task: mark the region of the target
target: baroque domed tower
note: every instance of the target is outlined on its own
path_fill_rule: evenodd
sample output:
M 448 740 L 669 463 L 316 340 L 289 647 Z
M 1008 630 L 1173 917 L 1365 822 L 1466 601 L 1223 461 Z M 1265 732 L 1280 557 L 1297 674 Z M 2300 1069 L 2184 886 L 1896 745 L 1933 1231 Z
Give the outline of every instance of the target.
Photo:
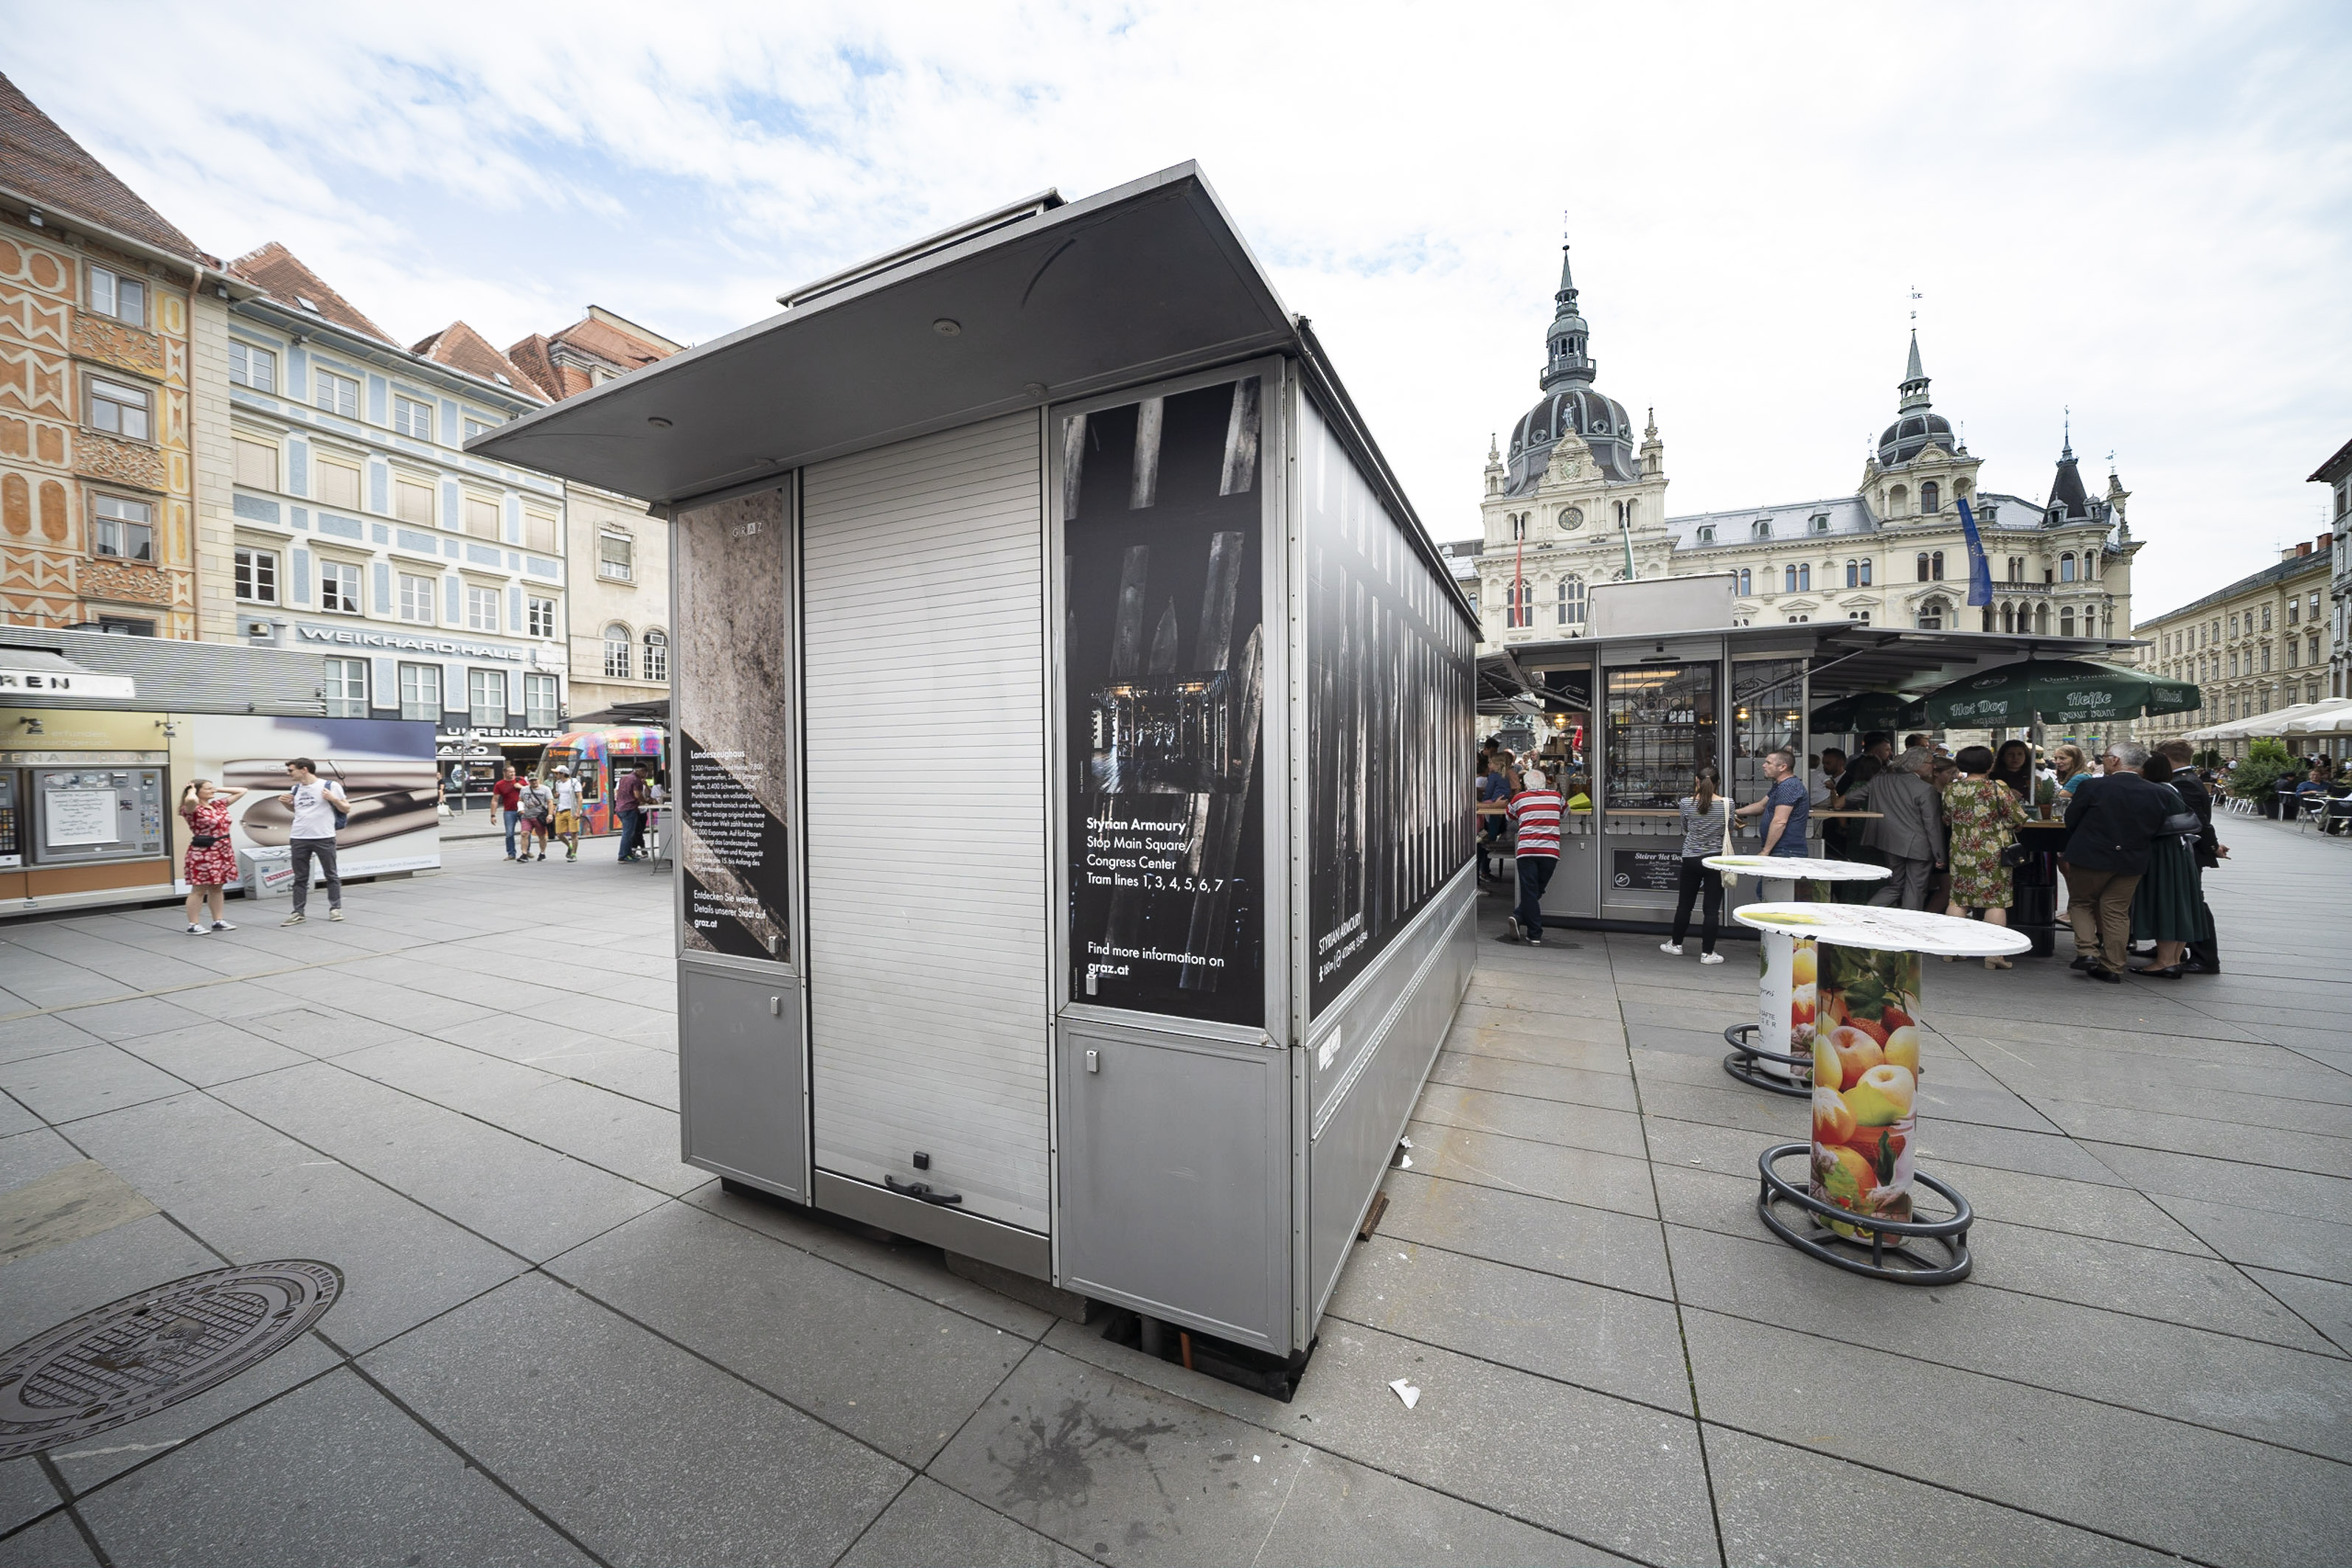
M 1906 370 L 1898 387 L 1897 417 L 1883 431 L 1874 452 L 1867 460 L 1859 493 L 1878 521 L 1897 522 L 1906 520 L 1951 520 L 1958 498 L 1974 496 L 1979 465 L 1958 437 L 1950 421 L 1932 409 L 1916 333 L 1913 329 Z
M 1546 334 L 1546 363 L 1538 382 L 1546 396 L 1515 424 L 1508 448 L 1507 492 L 1515 495 L 1529 490 L 1545 471 L 1553 448 L 1563 436 L 1575 435 L 1590 447 L 1595 467 L 1604 478 L 1629 481 L 1639 475 L 1633 426 L 1623 406 L 1594 388 L 1596 366 L 1589 349 L 1589 328 L 1578 307 L 1579 291 L 1572 280 L 1568 247 L 1564 245 L 1559 288 L 1555 296 L 1557 314 Z

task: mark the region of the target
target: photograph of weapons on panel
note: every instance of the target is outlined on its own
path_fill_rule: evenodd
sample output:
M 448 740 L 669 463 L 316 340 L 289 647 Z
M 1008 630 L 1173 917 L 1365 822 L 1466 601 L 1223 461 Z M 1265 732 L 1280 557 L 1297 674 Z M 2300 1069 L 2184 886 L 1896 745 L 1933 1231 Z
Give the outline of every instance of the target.
M 1263 707 L 1259 378 L 1250 377 L 1065 418 L 1060 456 L 1065 538 L 1071 985 L 1076 1001 L 1241 1025 L 1263 1021 L 1263 793 L 1257 784 Z
M 1309 1005 L 1316 1014 L 1339 994 L 1473 856 L 1475 827 L 1468 781 L 1475 769 L 1475 634 L 1313 405 L 1302 400 L 1297 441 L 1306 566 L 1310 976 Z
M 787 497 L 778 489 L 740 497 L 679 514 L 671 536 L 677 558 L 673 714 L 680 744 L 673 780 L 679 792 L 686 950 L 789 963 L 790 736 L 794 716 L 788 655 L 794 635 L 785 562 Z

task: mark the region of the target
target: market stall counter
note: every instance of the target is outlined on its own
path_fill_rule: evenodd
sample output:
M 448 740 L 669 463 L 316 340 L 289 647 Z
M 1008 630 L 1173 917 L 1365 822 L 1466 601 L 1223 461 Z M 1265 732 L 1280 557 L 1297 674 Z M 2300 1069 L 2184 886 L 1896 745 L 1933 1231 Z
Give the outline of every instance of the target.
M 1958 1282 L 1973 1268 L 1967 1240 L 1973 1213 L 1961 1193 L 1915 1167 L 1917 1085 L 1926 1069 L 1920 1024 L 1921 956 L 1982 957 L 2022 952 L 2028 940 L 2007 928 L 1956 917 L 1897 909 L 1785 902 L 1750 905 L 1735 917 L 1759 932 L 1811 939 L 1819 953 L 1811 1142 L 1773 1144 L 1759 1156 L 1759 1215 L 1769 1230 L 1801 1250 L 1849 1272 L 1902 1283 L 1929 1285 Z M 1913 1210 L 1914 1185 L 1923 1186 L 1948 1206 L 1949 1213 L 1922 1219 Z M 1809 1177 L 1801 1188 L 1779 1173 L 1778 1164 L 1801 1153 L 1808 1160 Z M 1942 1251 L 1938 1258 L 1914 1250 L 1914 1243 L 1932 1243 Z M 1780 1212 L 1785 1205 L 1801 1217 L 1795 1223 Z

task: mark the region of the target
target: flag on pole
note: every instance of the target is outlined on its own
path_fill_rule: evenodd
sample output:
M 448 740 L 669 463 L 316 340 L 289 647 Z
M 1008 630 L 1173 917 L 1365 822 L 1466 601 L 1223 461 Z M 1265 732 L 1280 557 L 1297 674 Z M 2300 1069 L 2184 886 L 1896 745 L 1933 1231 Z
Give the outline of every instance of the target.
M 1966 497 L 1958 497 L 1957 503 L 1965 536 L 1969 563 L 1969 586 L 1966 603 L 1972 607 L 1990 604 L 1992 591 L 1990 566 L 1971 509 Z

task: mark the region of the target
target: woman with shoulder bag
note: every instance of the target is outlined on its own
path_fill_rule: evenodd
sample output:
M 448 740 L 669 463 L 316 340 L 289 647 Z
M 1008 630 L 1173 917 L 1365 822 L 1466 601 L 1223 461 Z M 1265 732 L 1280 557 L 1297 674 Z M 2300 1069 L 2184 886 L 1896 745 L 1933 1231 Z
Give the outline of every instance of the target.
M 2154 940 L 2158 945 L 2153 963 L 2133 970 L 2136 974 L 2169 979 L 2181 978 L 2186 950 L 2190 944 L 2210 941 L 2213 931 L 2210 914 L 2202 899 L 2194 847 L 2201 837 L 2204 825 L 2169 782 L 2174 769 L 2171 762 L 2158 752 L 2141 767 L 2142 775 L 2159 786 L 2168 802 L 2168 815 L 2152 838 L 2149 865 L 2134 895 L 2130 913 L 2131 934 L 2135 941 Z
M 1704 894 L 1701 963 L 1712 964 L 1725 962 L 1716 948 L 1726 880 L 1704 866 L 1706 857 L 1723 855 L 1730 803 L 1717 795 L 1717 776 L 1711 768 L 1698 769 L 1693 794 L 1677 802 L 1684 833 L 1678 887 L 1678 900 L 1672 939 L 1661 944 L 1661 951 L 1680 957 L 1695 902 Z
M 190 889 L 185 907 L 186 931 L 194 934 L 235 930 L 235 926 L 225 920 L 225 887 L 237 877 L 237 858 L 231 839 L 229 805 L 248 791 L 241 788 L 222 789 L 208 778 L 194 781 L 184 788 L 176 810 L 188 823 L 192 834 L 184 861 L 184 878 Z M 208 926 L 202 918 L 208 901 L 212 917 Z
M 1948 826 L 1948 860 L 1951 880 L 1950 912 L 1980 911 L 1987 924 L 2005 926 L 2014 897 L 2014 871 L 2020 843 L 2019 831 L 2027 820 L 2025 805 L 2018 792 L 1995 773 L 1995 755 L 1987 746 L 1969 746 L 1954 761 L 1959 775 L 1945 787 L 1941 798 Z M 2007 957 L 1986 957 L 1987 969 L 2011 968 Z

